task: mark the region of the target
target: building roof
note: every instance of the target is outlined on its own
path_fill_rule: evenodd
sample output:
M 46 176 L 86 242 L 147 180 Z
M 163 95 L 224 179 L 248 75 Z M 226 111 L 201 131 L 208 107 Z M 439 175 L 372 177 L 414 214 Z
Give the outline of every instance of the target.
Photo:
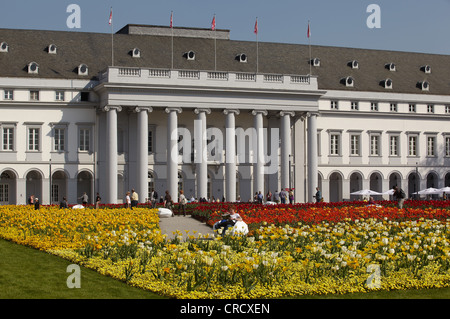
M 339 90 L 444 95 L 450 95 L 450 82 L 447 77 L 450 72 L 450 56 L 444 55 L 320 46 L 311 46 L 311 58 L 320 58 L 320 66 L 311 66 L 312 74 L 318 76 L 319 90 Z M 0 52 L 0 77 L 29 77 L 67 79 L 96 79 L 99 73 L 111 65 L 111 34 L 67 31 L 53 31 L 0 29 L 0 43 L 7 43 L 9 52 Z M 216 63 L 218 71 L 243 72 L 256 73 L 258 59 L 258 73 L 294 75 L 305 75 L 310 73 L 310 49 L 308 45 L 226 40 L 227 30 L 222 30 L 226 38 L 211 39 L 206 30 L 194 29 L 202 31 L 205 35 L 200 37 L 184 36 L 187 28 L 181 28 L 173 38 L 174 69 L 213 71 Z M 159 27 L 159 35 L 139 33 L 139 26 L 148 31 L 151 26 L 128 25 L 114 35 L 114 66 L 170 69 L 172 59 L 172 36 L 161 35 L 166 27 Z M 38 74 L 28 74 L 28 66 L 29 62 L 37 62 L 39 69 Z M 81 64 L 87 65 L 89 72 L 87 76 L 77 74 L 78 68 Z M 57 47 L 57 54 L 49 54 L 48 49 L 52 43 Z M 195 60 L 188 60 L 185 54 L 190 51 L 195 52 Z M 133 57 L 131 53 L 134 48 L 140 49 L 140 58 Z M 385 79 L 392 79 L 392 88 L 384 88 Z M 345 80 L 348 76 L 353 79 L 353 86 L 345 86 Z M 245 54 L 248 62 L 241 62 L 236 58 L 241 54 Z M 429 83 L 428 90 L 422 90 L 421 83 L 425 81 Z M 352 68 L 351 61 L 358 61 L 358 68 Z M 424 66 L 430 66 L 431 73 L 425 72 Z M 395 66 L 395 72 L 388 68 L 392 62 Z M 131 35 L 128 30 L 134 30 Z

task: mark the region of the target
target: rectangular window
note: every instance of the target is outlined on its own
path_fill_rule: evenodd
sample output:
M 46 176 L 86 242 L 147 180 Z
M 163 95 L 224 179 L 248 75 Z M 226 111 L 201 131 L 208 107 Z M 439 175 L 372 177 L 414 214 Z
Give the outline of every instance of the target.
M 80 129 L 79 132 L 79 150 L 82 151 L 90 151 L 90 129 Z
M 333 109 L 337 110 L 338 108 L 338 101 L 331 101 L 330 106 L 331 109 Z
M 28 151 L 39 151 L 39 130 L 40 132 L 39 128 L 29 128 L 28 133 Z
M 359 110 L 359 103 L 357 102 L 351 102 L 351 110 Z
M 372 102 L 371 105 L 371 111 L 376 111 L 380 110 L 378 108 L 378 103 L 376 102 Z
M 398 107 L 397 103 L 390 103 L 390 111 L 393 112 L 398 112 Z
M 409 142 L 409 150 L 408 155 L 411 156 L 417 156 L 417 136 L 409 136 L 408 140 Z
M 52 202 L 54 203 L 59 201 L 59 185 L 55 184 L 53 184 L 51 188 L 52 190 Z
M 55 128 L 54 133 L 54 150 L 57 151 L 64 151 L 65 149 L 65 129 L 63 128 Z
M 397 136 L 390 136 L 390 156 L 398 156 L 399 154 L 398 149 L 399 141 L 399 137 Z
M 435 155 L 435 137 L 429 136 L 427 138 L 427 156 L 434 157 Z
M 416 112 L 416 105 L 414 104 L 409 104 L 409 112 L 414 113 Z
M 155 133 L 156 129 L 155 125 L 151 125 L 149 126 L 148 135 L 148 153 L 153 153 L 156 151 L 155 146 Z
M 56 91 L 55 96 L 55 100 L 58 101 L 64 101 L 64 91 Z
M 8 203 L 9 201 L 9 184 L 0 184 L 0 204 Z
M 434 105 L 429 104 L 428 106 L 427 104 L 427 113 L 434 113 Z
M 445 137 L 445 153 L 446 155 L 444 156 L 449 157 L 450 157 L 450 137 Z
M 350 155 L 357 156 L 361 155 L 360 154 L 359 147 L 360 144 L 359 143 L 360 136 L 358 135 L 351 135 L 350 140 L 350 147 L 351 145 Z
M 379 136 L 377 135 L 371 135 L 370 140 L 370 155 L 373 156 L 379 156 Z
M 445 108 L 445 112 L 446 114 L 450 114 L 450 105 L 446 105 Z
M 339 135 L 333 134 L 330 138 L 330 155 L 339 155 Z
M 30 100 L 33 101 L 39 101 L 39 91 L 30 91 Z
M 3 144 L 2 149 L 5 151 L 13 151 L 14 149 L 14 128 L 10 127 L 5 127 L 7 128 L 3 128 Z
M 14 99 L 13 90 L 7 89 L 8 90 L 4 90 L 4 100 L 12 100 Z

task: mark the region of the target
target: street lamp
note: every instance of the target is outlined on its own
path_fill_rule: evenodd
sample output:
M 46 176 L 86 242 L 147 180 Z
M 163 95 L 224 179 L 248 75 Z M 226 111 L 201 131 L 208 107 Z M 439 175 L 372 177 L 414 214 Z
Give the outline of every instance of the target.
M 416 197 L 417 201 L 419 199 L 419 195 L 418 193 L 420 185 L 420 179 L 418 173 L 418 162 L 416 162 L 416 186 L 415 184 L 416 192 Z
M 291 158 L 293 158 L 293 155 L 289 154 L 289 179 L 288 186 L 289 184 L 289 189 L 292 189 L 292 183 L 291 185 L 292 178 L 291 173 L 292 175 L 291 168 L 292 162 Z

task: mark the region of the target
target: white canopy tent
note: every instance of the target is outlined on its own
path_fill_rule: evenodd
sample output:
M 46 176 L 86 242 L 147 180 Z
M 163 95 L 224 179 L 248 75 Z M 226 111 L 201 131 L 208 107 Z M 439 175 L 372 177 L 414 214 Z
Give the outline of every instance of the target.
M 383 195 L 383 193 L 376 192 L 369 189 L 366 189 L 355 192 L 349 194 L 352 195 L 359 195 L 364 196 L 379 195 Z

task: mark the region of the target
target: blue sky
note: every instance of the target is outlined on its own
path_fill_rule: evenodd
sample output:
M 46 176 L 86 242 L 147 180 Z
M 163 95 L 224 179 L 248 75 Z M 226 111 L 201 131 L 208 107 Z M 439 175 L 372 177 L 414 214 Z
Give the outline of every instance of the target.
M 110 33 L 108 22 L 110 8 L 112 5 L 114 15 L 113 24 L 115 32 L 127 24 L 169 25 L 171 11 L 174 12 L 174 26 L 208 28 L 215 13 L 217 28 L 231 30 L 231 40 L 255 41 L 254 24 L 257 16 L 259 28 L 258 40 L 262 42 L 278 42 L 308 44 L 308 39 L 306 35 L 308 20 L 311 24 L 311 44 L 334 46 L 446 54 L 450 54 L 450 0 L 433 0 L 429 1 L 409 0 L 277 0 L 166 0 L 162 1 L 112 0 L 41 0 L 37 1 L 23 0 L 2 0 L 0 7 L 0 28 L 12 28 Z M 69 29 L 66 22 L 70 14 L 65 11 L 69 4 L 78 4 L 81 10 L 81 29 Z M 368 28 L 366 22 L 371 13 L 365 12 L 370 4 L 377 4 L 380 9 L 381 28 Z

